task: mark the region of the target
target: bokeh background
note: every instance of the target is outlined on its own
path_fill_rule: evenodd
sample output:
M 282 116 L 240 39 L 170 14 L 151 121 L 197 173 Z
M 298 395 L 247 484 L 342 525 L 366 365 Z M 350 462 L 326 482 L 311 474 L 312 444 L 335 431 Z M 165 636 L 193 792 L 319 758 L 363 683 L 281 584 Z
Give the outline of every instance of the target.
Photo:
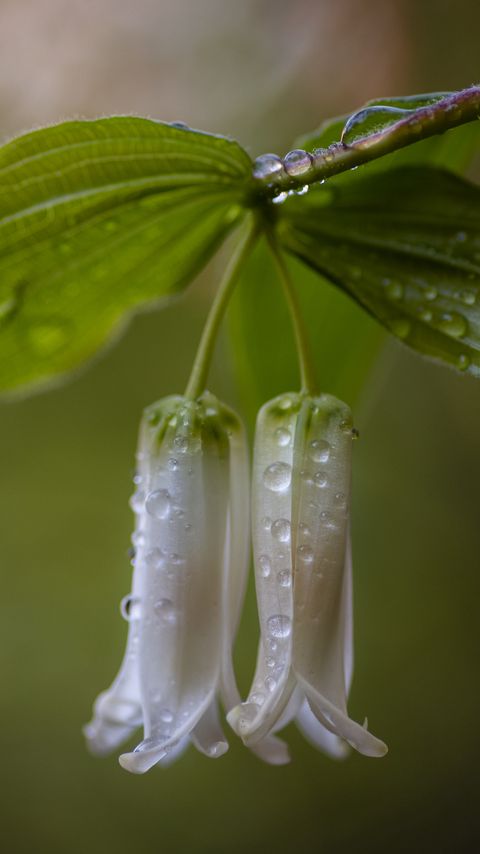
M 263 852 L 467 852 L 479 850 L 478 769 L 480 750 L 478 669 L 480 580 L 479 565 L 480 399 L 478 383 L 420 359 L 395 342 L 377 340 L 374 325 L 354 307 L 349 317 L 379 345 L 377 355 L 341 379 L 342 351 L 350 347 L 341 324 L 330 330 L 332 355 L 324 367 L 334 393 L 349 388 L 361 437 L 355 448 L 353 531 L 355 553 L 356 667 L 350 710 L 357 720 L 368 714 L 372 730 L 389 744 L 390 754 L 380 761 L 356 756 L 339 765 L 312 750 L 291 727 L 292 765 L 280 769 L 264 767 L 232 738 L 230 753 L 214 762 L 190 750 L 177 765 L 136 779 L 120 769 L 115 758 L 95 760 L 86 753 L 79 728 L 89 718 L 93 697 L 110 682 L 121 658 L 126 630 L 116 604 L 129 588 L 130 489 L 137 426 L 143 406 L 183 387 L 218 269 L 214 262 L 190 289 L 186 298 L 158 312 L 137 316 L 122 339 L 70 382 L 41 395 L 0 405 L 0 557 L 2 568 L 0 613 L 0 845 L 11 854 L 80 854 Z M 315 128 L 324 117 L 352 110 L 372 96 L 460 88 L 478 81 L 479 4 L 474 0 L 242 0 L 0 0 L 0 129 L 3 137 L 65 117 L 120 113 L 143 114 L 236 136 L 253 156 L 268 149 L 284 154 L 297 134 Z M 234 405 L 248 408 L 248 395 L 236 382 L 228 341 L 223 340 L 212 376 L 211 389 Z M 253 595 L 250 591 L 237 654 L 239 674 L 245 690 L 253 667 L 257 633 Z

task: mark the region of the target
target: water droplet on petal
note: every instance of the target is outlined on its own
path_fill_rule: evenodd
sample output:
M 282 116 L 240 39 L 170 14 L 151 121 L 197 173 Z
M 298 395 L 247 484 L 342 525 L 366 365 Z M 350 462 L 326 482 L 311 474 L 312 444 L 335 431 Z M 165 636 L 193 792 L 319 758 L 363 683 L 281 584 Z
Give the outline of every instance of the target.
M 274 436 L 277 444 L 281 447 L 285 447 L 289 445 L 291 440 L 291 434 L 289 430 L 284 428 L 279 428 L 275 430 Z
M 141 513 L 143 509 L 145 501 L 145 494 L 142 490 L 137 490 L 131 497 L 129 503 L 132 510 L 136 513 Z
M 171 507 L 171 500 L 170 493 L 165 489 L 160 489 L 152 492 L 147 496 L 145 504 L 147 512 L 153 517 L 161 520 L 166 519 L 169 515 Z
M 271 562 L 270 558 L 266 555 L 263 554 L 259 556 L 258 562 L 260 569 L 260 573 L 263 578 L 268 578 L 271 573 Z
M 265 686 L 269 693 L 272 693 L 275 689 L 277 683 L 275 679 L 271 676 L 267 676 L 264 681 Z
M 263 480 L 265 486 L 272 491 L 277 492 L 284 492 L 289 488 L 291 481 L 291 467 L 289 464 L 282 462 L 274 462 L 265 469 Z
M 154 606 L 154 612 L 165 624 L 175 624 L 177 619 L 177 613 L 173 602 L 167 598 L 161 598 Z
M 316 462 L 322 462 L 324 463 L 328 461 L 330 453 L 330 445 L 327 441 L 321 440 L 313 440 L 310 444 L 310 458 Z
M 164 554 L 160 548 L 153 548 L 146 553 L 145 558 L 145 562 L 148 568 L 154 570 L 158 570 L 163 566 L 164 560 Z
M 165 708 L 160 711 L 160 712 L 159 716 L 161 721 L 165 723 L 171 723 L 173 720 L 174 716 L 170 710 L 171 709 Z
M 265 700 L 264 694 L 260 692 L 255 692 L 250 695 L 250 699 L 252 703 L 258 706 L 262 706 Z
M 312 563 L 314 558 L 314 554 L 313 549 L 309 546 L 304 544 L 299 546 L 297 550 L 297 554 L 299 558 L 302 562 L 307 564 Z
M 277 205 L 282 204 L 285 202 L 288 197 L 288 192 L 279 192 L 281 193 L 277 193 L 277 195 L 272 198 L 272 202 Z
M 271 528 L 271 532 L 273 537 L 280 542 L 289 542 L 290 538 L 290 522 L 285 519 L 276 519 L 272 524 Z
M 280 586 L 287 588 L 291 586 L 291 574 L 289 570 L 281 570 L 277 575 L 277 579 Z
M 325 488 L 328 484 L 328 478 L 325 472 L 321 471 L 317 471 L 313 477 L 313 481 L 316 486 L 320 488 Z
M 271 636 L 275 638 L 287 638 L 291 632 L 291 621 L 289 616 L 280 614 L 282 615 L 274 615 L 268 619 L 267 624 L 268 631 Z
M 129 594 L 122 598 L 120 605 L 120 611 L 123 618 L 128 621 L 137 620 L 140 618 L 141 612 L 141 606 L 140 599 Z
M 171 457 L 168 461 L 167 466 L 170 471 L 176 471 L 178 468 L 178 463 L 177 459 Z

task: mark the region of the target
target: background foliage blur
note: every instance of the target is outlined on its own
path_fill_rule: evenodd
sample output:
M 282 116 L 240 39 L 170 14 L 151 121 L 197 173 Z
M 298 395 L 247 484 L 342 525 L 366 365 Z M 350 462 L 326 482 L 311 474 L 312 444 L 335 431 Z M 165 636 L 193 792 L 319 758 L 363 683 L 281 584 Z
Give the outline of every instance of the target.
M 295 761 L 284 769 L 265 768 L 231 737 L 231 751 L 216 763 L 191 751 L 173 768 L 133 779 L 119 768 L 115 758 L 94 761 L 85 751 L 79 727 L 89 718 L 92 698 L 109 683 L 120 661 L 126 631 L 116 604 L 129 587 L 130 488 L 137 427 L 142 407 L 165 394 L 182 390 L 219 267 L 217 260 L 183 299 L 160 312 L 138 316 L 119 342 L 66 386 L 0 407 L 0 528 L 3 577 L 0 607 L 1 845 L 12 854 L 35 851 L 66 852 L 227 852 L 275 850 L 279 852 L 473 851 L 479 835 L 475 787 L 480 750 L 477 683 L 480 528 L 478 524 L 480 398 L 476 382 L 415 357 L 400 345 L 387 341 L 367 372 L 370 351 L 379 341 L 374 324 L 332 291 L 337 321 L 309 318 L 313 335 L 328 341 L 330 356 L 318 369 L 330 392 L 348 395 L 362 437 L 355 449 L 353 522 L 356 608 L 356 671 L 350 711 L 357 720 L 368 714 L 372 730 L 389 743 L 390 755 L 378 762 L 357 756 L 337 765 L 310 748 L 293 729 L 288 735 Z M 243 0 L 95 0 L 0 0 L 0 122 L 3 137 L 61 118 L 127 112 L 189 122 L 192 126 L 236 136 L 253 156 L 263 151 L 286 152 L 297 134 L 312 129 L 325 117 L 352 110 L 371 97 L 460 88 L 478 81 L 478 34 L 480 8 L 474 0 L 391 0 Z M 225 340 L 210 388 L 238 408 L 253 409 L 243 386 L 235 383 Z M 238 651 L 238 667 L 244 690 L 248 685 L 256 647 L 255 607 L 250 595 Z M 275 328 L 265 323 L 257 331 L 279 348 Z M 272 395 L 282 380 L 272 363 Z M 356 360 L 351 345 L 363 341 Z M 284 384 L 296 382 L 291 368 Z

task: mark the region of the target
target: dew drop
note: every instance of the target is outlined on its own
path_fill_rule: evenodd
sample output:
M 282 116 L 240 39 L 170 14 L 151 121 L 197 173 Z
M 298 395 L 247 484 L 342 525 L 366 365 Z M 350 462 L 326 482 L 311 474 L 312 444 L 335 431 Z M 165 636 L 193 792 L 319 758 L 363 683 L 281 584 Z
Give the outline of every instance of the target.
M 446 312 L 441 315 L 437 325 L 440 330 L 452 337 L 457 338 L 464 336 L 467 331 L 467 323 L 464 317 L 456 312 L 448 313 Z
M 274 204 L 278 205 L 284 203 L 288 197 L 288 192 L 281 192 L 272 198 L 273 205 Z
M 145 494 L 142 490 L 137 490 L 131 497 L 129 503 L 132 510 L 136 513 L 141 513 L 143 509 L 145 501 Z
M 271 530 L 272 535 L 277 541 L 285 543 L 290 541 L 290 522 L 286 519 L 281 518 L 276 520 L 272 523 Z
M 314 440 L 310 442 L 310 456 L 313 461 L 318 462 L 322 462 L 324 463 L 328 461 L 330 454 L 330 445 L 327 441 L 321 440 Z
M 386 289 L 386 293 L 389 299 L 396 301 L 401 300 L 404 294 L 404 290 L 401 283 L 392 281 L 387 285 Z
M 140 618 L 141 612 L 141 606 L 140 599 L 129 594 L 122 598 L 120 605 L 120 611 L 123 618 L 128 621 L 137 620 Z
M 281 570 L 277 575 L 277 580 L 281 587 L 287 588 L 291 586 L 291 575 L 289 570 Z
M 132 542 L 134 546 L 138 547 L 142 546 L 145 542 L 145 534 L 141 531 L 135 530 L 131 537 L 131 542 Z
M 262 155 L 255 160 L 253 172 L 254 179 L 263 180 L 274 177 L 283 173 L 283 161 L 276 155 L 271 153 Z
M 424 307 L 419 307 L 419 316 L 422 321 L 429 323 L 432 321 L 433 315 L 431 310 Z
M 160 548 L 153 548 L 146 553 L 145 558 L 145 562 L 148 568 L 153 570 L 157 570 L 161 568 L 164 562 L 164 554 Z
M 147 512 L 153 517 L 161 520 L 166 519 L 169 515 L 171 507 L 171 500 L 170 493 L 165 489 L 161 489 L 150 492 L 146 499 L 145 504 Z
M 462 354 L 458 356 L 457 363 L 457 368 L 462 371 L 466 371 L 470 365 L 470 361 L 469 357 L 465 354 Z
M 263 554 L 259 556 L 258 562 L 260 569 L 260 573 L 263 578 L 268 578 L 271 573 L 271 560 L 267 555 Z
M 271 676 L 267 676 L 264 681 L 265 686 L 268 692 L 271 693 L 274 691 L 277 683 L 275 679 Z
M 274 669 L 276 665 L 276 661 L 274 657 L 268 657 L 265 659 L 265 663 L 268 669 Z
M 276 429 L 274 435 L 275 440 L 278 446 L 285 447 L 289 445 L 291 440 L 291 434 L 289 430 L 285 428 L 281 428 Z
M 159 716 L 161 721 L 168 724 L 172 722 L 174 717 L 173 713 L 167 708 L 163 708 L 160 712 Z
M 312 563 L 314 558 L 314 554 L 313 549 L 309 546 L 304 544 L 299 546 L 297 550 L 297 554 L 299 558 L 303 563 L 308 564 Z
M 291 632 L 291 619 L 286 615 L 281 614 L 279 615 L 274 615 L 267 620 L 268 633 L 275 638 L 287 638 Z
M 436 288 L 432 286 L 427 286 L 427 287 L 424 292 L 424 295 L 426 299 L 430 301 L 434 301 L 437 297 L 438 296 L 438 292 Z
M 177 619 L 177 613 L 173 602 L 167 598 L 163 598 L 154 604 L 154 613 L 166 624 L 175 624 Z
M 295 177 L 303 175 L 311 169 L 312 165 L 312 158 L 310 154 L 304 150 L 300 149 L 295 149 L 289 152 L 288 152 L 283 161 L 285 170 L 288 175 Z
M 292 398 L 288 396 L 284 396 L 279 400 L 278 404 L 279 408 L 284 411 L 287 411 L 291 409 L 293 404 Z
M 180 453 L 186 453 L 188 450 L 189 443 L 187 438 L 183 436 L 175 436 L 173 441 L 173 445 L 176 451 Z
M 321 471 L 317 471 L 313 477 L 313 481 L 316 486 L 320 488 L 325 488 L 328 484 L 328 478 L 325 472 Z
M 265 701 L 265 697 L 263 693 L 259 692 L 255 692 L 250 695 L 250 701 L 254 704 L 258 706 L 262 706 Z
M 289 464 L 282 462 L 274 462 L 265 469 L 263 477 L 263 480 L 265 487 L 274 492 L 284 492 L 289 488 L 291 481 L 291 467 Z
M 311 535 L 311 532 L 307 524 L 303 523 L 299 523 L 299 530 L 305 538 Z
M 459 295 L 461 300 L 464 304 L 469 306 L 474 305 L 476 300 L 476 296 L 474 292 L 469 290 L 462 290 Z
M 177 459 L 173 458 L 169 458 L 167 465 L 168 469 L 171 471 L 176 471 L 178 468 L 178 463 Z
M 267 516 L 262 518 L 261 523 L 262 526 L 265 531 L 270 531 L 272 523 L 272 519 Z

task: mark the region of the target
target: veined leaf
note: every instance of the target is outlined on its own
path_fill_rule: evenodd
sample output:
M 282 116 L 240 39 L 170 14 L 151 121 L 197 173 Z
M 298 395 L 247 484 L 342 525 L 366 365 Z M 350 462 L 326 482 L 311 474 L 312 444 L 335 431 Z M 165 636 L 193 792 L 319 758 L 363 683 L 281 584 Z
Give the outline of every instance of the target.
M 251 160 L 238 144 L 227 139 L 140 118 L 118 117 L 93 121 L 70 122 L 31 133 L 5 145 L 0 151 L 0 391 L 45 381 L 80 364 L 99 348 L 127 314 L 143 303 L 165 297 L 184 287 L 199 271 L 234 224 L 243 216 L 245 187 L 251 175 Z
M 278 231 L 284 247 L 343 289 L 400 339 L 423 354 L 442 360 L 464 371 L 480 376 L 480 189 L 450 173 L 430 168 L 403 168 L 386 172 L 369 174 L 344 184 L 334 183 L 312 190 L 307 200 L 289 199 L 279 212 Z

